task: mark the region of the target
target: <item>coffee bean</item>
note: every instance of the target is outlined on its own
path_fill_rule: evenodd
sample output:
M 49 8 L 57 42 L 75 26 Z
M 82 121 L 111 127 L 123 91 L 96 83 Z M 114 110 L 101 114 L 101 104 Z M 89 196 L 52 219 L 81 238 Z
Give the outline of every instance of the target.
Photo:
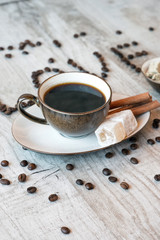
M 30 53 L 27 51 L 23 51 L 22 54 L 24 55 L 28 55 Z
M 108 75 L 107 74 L 102 72 L 101 74 L 102 78 L 106 78 Z
M 76 182 L 77 185 L 83 185 L 84 184 L 83 180 L 79 179 L 77 179 Z
M 19 50 L 23 50 L 25 48 L 26 44 L 25 42 L 20 42 L 19 45 Z
M 123 46 L 127 48 L 131 45 L 128 43 L 124 43 Z
M 28 150 L 26 147 L 22 146 L 23 151 L 24 150 Z
M 154 28 L 152 27 L 147 28 L 150 30 L 148 31 L 154 31 Z
M 137 46 L 138 44 L 138 42 L 134 41 L 132 41 L 132 45 Z
M 59 69 L 57 68 L 53 68 L 52 71 L 55 72 L 59 72 Z
M 149 55 L 148 54 L 148 52 L 144 50 L 141 52 L 143 56 Z
M 151 145 L 155 144 L 155 141 L 153 139 L 149 139 L 148 138 L 147 143 Z
M 3 103 L 0 107 L 0 111 L 3 112 L 5 112 L 7 110 L 7 106 L 4 104 Z
M 13 107 L 8 107 L 8 110 L 12 112 L 18 111 L 17 110 L 17 108 Z
M 137 52 L 135 53 L 136 57 L 141 57 L 142 55 L 142 53 L 141 52 Z
M 160 174 L 158 174 L 154 176 L 154 178 L 156 181 L 160 181 Z
M 134 57 L 134 55 L 130 54 L 128 55 L 128 59 L 133 59 Z
M 108 177 L 108 180 L 111 182 L 115 182 L 119 179 L 115 178 L 117 177 L 112 176 Z
M 20 164 L 22 167 L 26 167 L 28 165 L 28 161 L 26 160 L 22 160 L 20 163 Z
M 2 178 L 2 174 L 0 174 L 0 180 Z
M 12 54 L 5 54 L 5 57 L 8 58 L 12 58 Z
M 27 192 L 33 194 L 31 193 L 35 193 L 37 190 L 37 188 L 33 186 L 27 188 Z
M 116 34 L 120 35 L 121 33 L 122 35 L 122 31 L 118 30 L 117 29 Z
M 120 186 L 124 189 L 126 190 L 130 188 L 129 187 L 128 183 L 124 182 L 123 182 L 119 184 L 121 185 Z
M 39 41 L 37 41 L 36 44 L 36 46 L 41 46 L 43 44 Z
M 107 176 L 111 175 L 111 173 L 112 173 L 110 169 L 106 168 L 105 167 L 102 171 L 103 174 Z
M 155 129 L 159 128 L 159 123 L 155 122 L 153 122 L 152 125 L 153 128 Z
M 117 48 L 122 49 L 124 47 L 121 45 L 117 45 Z
M 80 32 L 80 36 L 86 36 L 87 35 L 86 32 Z
M 91 183 L 86 183 L 85 186 L 87 190 L 91 190 L 94 189 L 94 185 Z
M 129 65 L 131 64 L 129 60 L 126 60 L 125 64 L 126 62 L 126 65 L 130 66 Z
M 61 232 L 64 234 L 69 234 L 70 233 L 70 229 L 67 227 L 61 227 Z
M 1 166 L 5 167 L 9 165 L 9 162 L 7 160 L 3 160 L 2 162 L 1 160 Z
M 73 62 L 72 61 L 72 66 L 75 67 L 77 67 L 77 63 Z
M 78 34 L 74 34 L 73 36 L 74 38 L 78 38 L 80 36 Z
M 32 163 L 29 163 L 28 165 L 28 169 L 31 170 L 33 170 L 37 167 L 36 164 Z
M 59 70 L 59 73 L 64 73 L 64 71 L 63 70 Z
M 160 136 L 159 136 L 155 138 L 156 142 L 160 142 Z
M 0 47 L 0 51 L 6 50 L 4 48 L 4 47 Z
M 52 70 L 48 67 L 46 67 L 45 66 L 44 71 L 49 72 Z
M 48 61 L 50 63 L 54 63 L 56 61 L 52 58 L 49 58 Z
M 107 152 L 105 155 L 106 158 L 112 158 L 114 155 L 115 154 L 111 152 Z
M 141 68 L 137 67 L 135 68 L 137 69 L 135 69 L 137 73 L 140 73 L 141 72 Z
M 135 64 L 131 64 L 130 66 L 133 70 L 134 68 L 135 70 L 136 66 Z
M 24 41 L 30 46 L 33 47 L 37 46 L 34 44 L 34 43 L 29 40 Z
M 130 151 L 129 153 L 129 150 L 124 148 L 124 149 L 121 150 L 122 154 L 125 155 L 129 155 Z
M 8 49 L 9 50 L 13 50 L 15 48 L 12 46 L 8 46 L 7 50 Z
M 34 101 L 30 100 L 28 102 L 28 106 L 31 106 L 35 104 Z
M 107 67 L 103 67 L 100 69 L 104 72 L 109 72 L 109 69 Z
M 101 62 L 101 65 L 104 67 L 106 67 L 106 63 L 105 62 Z
M 12 112 L 9 110 L 7 110 L 3 113 L 6 115 L 11 115 Z
M 154 119 L 153 120 L 154 123 L 158 123 L 159 124 L 160 123 L 160 119 L 156 119 L 158 118 Z
M 27 107 L 27 103 L 26 102 L 22 102 L 21 105 L 23 108 Z
M 67 170 L 73 170 L 74 169 L 74 165 L 70 164 L 67 164 L 66 167 Z
M 24 174 L 20 174 L 18 177 L 18 181 L 21 182 L 25 182 L 26 180 L 26 174 L 22 173 Z
M 133 164 L 138 164 L 139 160 L 138 162 L 137 158 L 133 157 L 130 159 L 130 162 Z
M 138 145 L 134 143 L 130 145 L 131 150 L 136 150 L 138 147 Z
M 72 59 L 68 59 L 67 63 L 70 64 L 74 63 L 73 62 L 73 60 Z
M 35 88 L 39 88 L 40 84 L 41 83 L 37 83 L 34 85 Z
M 57 40 L 53 40 L 53 42 L 56 46 L 60 48 L 62 46 L 60 42 Z
M 58 200 L 58 195 L 56 194 L 51 194 L 48 198 L 50 202 L 56 202 L 54 201 Z
M 10 181 L 7 179 L 0 179 L 0 183 L 3 185 L 10 185 Z

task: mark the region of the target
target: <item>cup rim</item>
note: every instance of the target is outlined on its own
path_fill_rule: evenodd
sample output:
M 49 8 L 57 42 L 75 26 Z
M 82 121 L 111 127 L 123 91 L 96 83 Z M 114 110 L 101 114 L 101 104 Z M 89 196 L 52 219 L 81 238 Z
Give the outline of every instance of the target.
M 109 84 L 102 79 L 101 77 L 93 75 L 93 76 L 97 77 L 97 78 L 105 83 L 108 87 L 110 92 L 110 96 L 109 96 L 108 100 L 106 100 L 104 104 L 98 108 L 95 109 L 90 111 L 84 112 L 76 113 L 61 111 L 51 107 L 44 102 L 40 95 L 40 89 L 42 86 L 43 85 L 50 79 L 56 77 L 57 75 L 71 73 L 76 73 L 81 74 L 92 75 L 92 74 L 80 72 L 72 71 L 68 72 L 66 72 L 57 74 L 52 76 L 48 78 L 40 84 L 38 91 L 38 98 L 42 105 L 43 105 L 47 108 L 53 111 L 53 110 L 58 113 L 68 115 L 73 115 L 77 116 L 81 115 L 85 115 L 100 111 L 102 109 L 111 101 L 112 94 L 112 90 Z

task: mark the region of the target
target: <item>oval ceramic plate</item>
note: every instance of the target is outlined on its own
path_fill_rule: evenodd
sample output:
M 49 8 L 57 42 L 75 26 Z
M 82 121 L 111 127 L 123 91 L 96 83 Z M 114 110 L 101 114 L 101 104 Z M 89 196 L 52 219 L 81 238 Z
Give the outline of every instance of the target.
M 87 136 L 83 138 L 67 138 L 62 136 L 58 132 L 48 125 L 44 125 L 33 122 L 27 119 L 21 115 L 17 115 L 19 116 L 14 120 L 12 127 L 12 134 L 16 141 L 23 146 L 28 149 L 38 152 L 48 154 L 64 155 L 71 154 L 77 154 L 91 152 L 107 148 L 105 147 L 101 147 L 98 143 L 97 139 L 94 133 Z M 139 131 L 145 126 L 148 121 L 150 116 L 150 112 L 141 115 L 137 117 L 138 125 L 137 129 L 129 136 L 130 137 Z M 39 117 L 43 117 L 41 111 L 38 107 L 34 105 L 27 110 L 30 113 L 35 115 Z M 127 96 L 121 94 L 113 94 L 113 101 Z

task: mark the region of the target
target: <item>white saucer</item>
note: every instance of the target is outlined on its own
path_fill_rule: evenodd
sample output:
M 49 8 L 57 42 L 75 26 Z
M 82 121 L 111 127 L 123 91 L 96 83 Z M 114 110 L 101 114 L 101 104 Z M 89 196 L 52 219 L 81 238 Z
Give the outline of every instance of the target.
M 28 149 L 38 152 L 48 154 L 66 155 L 69 154 L 76 154 L 85 153 L 104 149 L 107 147 L 101 147 L 98 143 L 97 139 L 94 133 L 87 136 L 83 138 L 67 138 L 62 136 L 58 132 L 48 125 L 44 125 L 33 122 L 27 119 L 21 115 L 18 115 L 14 121 L 12 127 L 12 134 L 16 141 L 23 146 Z M 128 138 L 141 130 L 145 126 L 148 121 L 150 116 L 150 112 L 141 115 L 137 117 L 138 125 L 137 129 L 131 134 Z M 43 118 L 41 111 L 36 105 L 30 107 L 27 111 L 32 114 Z M 121 94 L 113 94 L 112 99 L 115 100 L 126 97 Z

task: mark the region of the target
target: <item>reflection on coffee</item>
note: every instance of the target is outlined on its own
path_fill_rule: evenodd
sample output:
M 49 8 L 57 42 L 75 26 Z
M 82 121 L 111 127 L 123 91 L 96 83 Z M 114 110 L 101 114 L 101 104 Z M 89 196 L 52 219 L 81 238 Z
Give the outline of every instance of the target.
M 88 85 L 76 83 L 68 83 L 66 84 L 61 84 L 53 87 L 48 90 L 45 95 L 44 98 L 45 103 L 49 106 L 57 110 L 65 112 L 75 113 L 79 113 L 91 111 L 96 109 L 100 107 L 104 104 L 106 100 L 105 97 L 101 91 L 95 88 Z

